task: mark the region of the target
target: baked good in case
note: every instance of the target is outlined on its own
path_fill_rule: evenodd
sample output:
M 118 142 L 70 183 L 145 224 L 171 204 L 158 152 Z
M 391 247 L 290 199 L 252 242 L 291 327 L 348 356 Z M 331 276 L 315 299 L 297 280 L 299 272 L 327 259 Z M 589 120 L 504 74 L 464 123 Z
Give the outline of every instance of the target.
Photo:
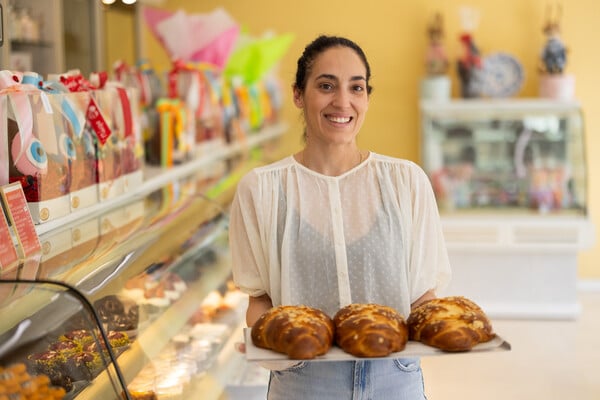
M 336 331 L 335 339 L 338 346 L 344 351 L 357 357 L 384 357 L 392 353 L 403 350 L 408 340 L 408 330 L 404 318 L 393 308 L 377 304 L 360 304 L 354 303 L 341 308 L 336 314 L 333 319 Z
M 409 338 L 448 352 L 457 352 L 470 350 L 477 344 L 489 341 L 495 337 L 491 323 L 481 308 L 471 300 L 461 296 L 450 296 L 427 301 L 413 309 L 407 321 L 409 328 Z
M 272 308 L 261 315 L 251 329 L 251 336 L 253 344 L 258 347 L 272 350 L 280 353 L 287 354 L 290 359 L 312 359 L 327 352 L 332 347 L 334 336 L 334 326 L 330 317 L 318 309 L 302 305 L 285 305 Z

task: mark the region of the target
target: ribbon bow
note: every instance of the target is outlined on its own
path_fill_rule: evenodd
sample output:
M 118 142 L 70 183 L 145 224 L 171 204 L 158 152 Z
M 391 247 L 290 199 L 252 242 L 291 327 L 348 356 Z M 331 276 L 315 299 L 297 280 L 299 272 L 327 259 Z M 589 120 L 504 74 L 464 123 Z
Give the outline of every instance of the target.
M 86 80 L 79 72 L 71 71 L 66 74 L 60 75 L 59 80 L 70 92 L 80 92 L 97 90 L 105 86 L 107 78 L 106 72 L 95 73 L 91 74 L 90 81 Z M 86 111 L 86 117 L 101 144 L 104 145 L 112 133 L 102 113 L 93 96 L 91 96 Z

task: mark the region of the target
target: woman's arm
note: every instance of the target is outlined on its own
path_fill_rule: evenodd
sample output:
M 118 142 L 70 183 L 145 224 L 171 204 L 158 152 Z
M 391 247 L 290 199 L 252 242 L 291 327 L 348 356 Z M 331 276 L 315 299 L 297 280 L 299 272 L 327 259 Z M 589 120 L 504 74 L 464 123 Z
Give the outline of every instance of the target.
M 413 309 L 424 302 L 429 300 L 434 299 L 437 297 L 433 289 L 431 289 L 426 292 L 415 301 L 411 304 L 411 309 Z
M 249 302 L 246 314 L 246 322 L 248 327 L 253 326 L 256 321 L 262 314 L 268 310 L 273 307 L 271 299 L 266 293 L 264 295 L 256 297 L 249 297 Z

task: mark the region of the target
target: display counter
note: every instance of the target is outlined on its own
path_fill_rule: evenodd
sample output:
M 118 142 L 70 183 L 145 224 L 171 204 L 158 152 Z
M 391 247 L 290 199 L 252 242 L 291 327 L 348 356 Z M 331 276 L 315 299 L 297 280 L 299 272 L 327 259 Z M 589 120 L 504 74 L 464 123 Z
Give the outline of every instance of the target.
M 540 99 L 473 99 L 442 102 L 425 101 L 421 103 L 422 123 L 422 156 L 424 168 L 430 177 L 439 208 L 453 272 L 452 282 L 444 294 L 459 294 L 474 299 L 494 318 L 576 318 L 580 311 L 576 293 L 577 273 L 577 258 L 580 251 L 591 247 L 595 240 L 595 232 L 587 211 L 588 172 L 586 163 L 585 134 L 581 105 L 575 101 L 555 101 Z
M 281 124 L 251 135 L 243 146 L 227 146 L 204 157 L 169 169 L 146 169 L 144 182 L 126 194 L 36 227 L 43 250 L 40 262 L 17 280 L 0 280 L 0 389 L 19 394 L 34 387 L 51 398 L 78 399 L 167 398 L 189 399 L 201 389 L 201 399 L 218 399 L 223 395 L 231 372 L 232 342 L 240 328 L 247 298 L 232 286 L 227 239 L 228 207 L 233 197 L 237 180 L 250 168 L 268 161 L 269 154 L 263 149 L 285 132 L 285 125 Z M 221 173 L 208 178 L 202 171 L 216 166 Z M 257 148 L 262 149 L 262 157 L 250 157 Z

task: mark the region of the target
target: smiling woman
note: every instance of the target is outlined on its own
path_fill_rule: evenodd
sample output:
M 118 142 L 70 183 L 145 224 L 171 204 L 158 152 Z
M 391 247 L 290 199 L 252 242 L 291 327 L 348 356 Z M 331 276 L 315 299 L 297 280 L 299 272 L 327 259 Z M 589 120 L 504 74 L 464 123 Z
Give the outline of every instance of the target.
M 362 153 L 357 147 L 356 138 L 363 124 L 369 102 L 365 64 L 353 49 L 343 46 L 336 46 L 324 52 L 310 64 L 310 70 L 302 82 L 294 84 L 294 104 L 303 111 L 306 123 L 305 132 L 306 147 L 296 157 L 303 165 L 325 175 L 338 176 L 356 166 L 363 158 Z
M 294 104 L 303 111 L 305 143 L 304 149 L 275 163 L 252 170 L 239 182 L 231 210 L 230 229 L 233 275 L 236 285 L 250 296 L 246 319 L 250 327 L 274 305 L 305 305 L 322 311 L 331 317 L 350 303 L 377 304 L 391 307 L 407 318 L 413 307 L 430 298 L 447 283 L 450 273 L 449 264 L 434 196 L 427 176 L 415 163 L 362 150 L 357 146 L 356 139 L 363 125 L 369 105 L 371 71 L 365 55 L 356 43 L 342 37 L 320 36 L 306 47 L 299 60 L 293 91 Z M 372 398 L 425 399 L 419 358 L 367 360 L 358 358 L 352 361 L 306 362 L 295 364 L 270 365 L 269 399 L 309 399 Z

